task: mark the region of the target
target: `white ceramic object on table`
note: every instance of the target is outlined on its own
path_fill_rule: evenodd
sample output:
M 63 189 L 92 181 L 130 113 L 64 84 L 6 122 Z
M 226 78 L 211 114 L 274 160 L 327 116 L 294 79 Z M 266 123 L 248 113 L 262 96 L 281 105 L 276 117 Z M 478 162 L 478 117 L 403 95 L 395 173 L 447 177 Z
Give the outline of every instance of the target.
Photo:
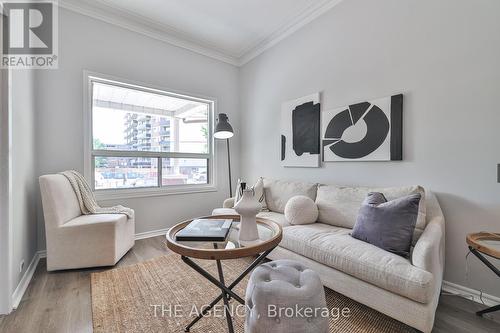
M 242 191 L 242 195 L 241 199 L 237 202 L 234 208 L 240 216 L 239 237 L 239 242 L 249 242 L 258 241 L 259 239 L 258 231 L 257 227 L 256 216 L 262 209 L 262 205 L 255 196 L 253 189 L 246 189 Z

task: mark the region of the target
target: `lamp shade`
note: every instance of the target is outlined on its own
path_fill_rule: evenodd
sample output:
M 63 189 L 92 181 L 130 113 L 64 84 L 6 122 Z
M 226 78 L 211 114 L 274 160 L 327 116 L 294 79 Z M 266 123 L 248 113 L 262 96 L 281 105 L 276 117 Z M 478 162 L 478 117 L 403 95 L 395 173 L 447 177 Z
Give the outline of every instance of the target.
M 214 137 L 218 139 L 224 139 L 231 138 L 234 134 L 232 126 L 229 124 L 227 115 L 224 113 L 220 113 L 218 116 L 217 122 L 215 126 Z

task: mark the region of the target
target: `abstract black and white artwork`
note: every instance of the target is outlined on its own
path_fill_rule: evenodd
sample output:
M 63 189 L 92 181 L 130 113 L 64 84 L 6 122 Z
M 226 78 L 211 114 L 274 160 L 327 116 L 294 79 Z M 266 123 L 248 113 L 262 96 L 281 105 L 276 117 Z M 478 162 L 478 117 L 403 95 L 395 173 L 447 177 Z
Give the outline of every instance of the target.
M 331 110 L 323 111 L 322 116 L 322 142 L 323 158 L 324 162 L 339 161 L 379 161 L 402 160 L 402 120 L 403 94 L 363 102 Z
M 285 167 L 319 167 L 320 163 L 320 117 L 320 93 L 315 93 L 304 97 L 286 102 L 282 104 L 281 122 L 281 164 Z

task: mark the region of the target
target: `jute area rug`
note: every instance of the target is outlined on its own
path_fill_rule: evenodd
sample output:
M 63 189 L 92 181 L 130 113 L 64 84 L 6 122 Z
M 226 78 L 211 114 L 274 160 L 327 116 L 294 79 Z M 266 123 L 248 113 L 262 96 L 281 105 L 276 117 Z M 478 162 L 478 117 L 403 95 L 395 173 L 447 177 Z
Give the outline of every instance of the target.
M 221 293 L 217 288 L 184 263 L 177 254 L 171 254 L 133 265 L 91 274 L 91 289 L 94 333 L 135 332 L 183 332 L 184 328 L 200 310 Z M 328 310 L 330 309 L 329 322 L 330 332 L 416 332 L 412 328 L 352 300 L 325 287 Z M 226 320 L 223 315 L 222 300 L 213 313 L 207 317 L 203 318 L 192 328 L 190 332 L 217 333 L 227 332 Z M 223 260 L 223 267 L 227 284 L 236 278 L 248 265 L 251 259 Z M 244 307 L 231 309 L 235 314 L 233 321 L 236 332 L 243 333 L 244 316 L 239 314 L 244 313 Z M 196 262 L 217 277 L 214 261 L 200 260 Z M 234 289 L 240 295 L 244 296 L 247 278 Z M 340 313 L 346 308 L 350 310 L 348 316 L 344 316 Z

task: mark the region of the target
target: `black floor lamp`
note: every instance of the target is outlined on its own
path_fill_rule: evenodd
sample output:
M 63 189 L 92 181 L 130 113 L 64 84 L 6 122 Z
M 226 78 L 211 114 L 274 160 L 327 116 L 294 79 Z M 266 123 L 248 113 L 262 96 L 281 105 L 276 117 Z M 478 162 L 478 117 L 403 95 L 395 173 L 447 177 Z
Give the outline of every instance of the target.
M 230 153 L 229 140 L 234 134 L 233 127 L 229 124 L 227 115 L 224 113 L 219 113 L 217 121 L 215 126 L 214 135 L 215 139 L 226 139 L 227 148 L 228 162 L 229 183 L 229 187 L 230 197 L 232 197 L 232 185 L 231 168 Z

